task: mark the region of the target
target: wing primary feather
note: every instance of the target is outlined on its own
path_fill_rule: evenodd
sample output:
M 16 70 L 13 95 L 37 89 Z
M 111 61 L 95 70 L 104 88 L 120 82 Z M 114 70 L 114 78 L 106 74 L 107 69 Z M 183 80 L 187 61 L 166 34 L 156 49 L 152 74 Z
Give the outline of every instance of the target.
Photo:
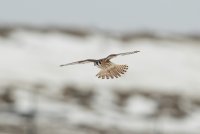
M 128 52 L 115 54 L 112 54 L 106 57 L 106 60 L 109 60 L 116 57 L 120 55 L 122 56 L 136 53 L 141 52 L 139 51 L 131 51 L 133 52 Z
M 60 67 L 71 65 L 78 64 L 83 64 L 92 62 L 96 62 L 96 60 L 92 59 L 85 59 L 87 60 L 83 60 L 69 63 L 60 65 Z
M 128 52 L 116 54 L 119 55 L 123 55 L 121 56 L 132 54 L 140 52 L 141 51 L 131 51 L 133 52 Z

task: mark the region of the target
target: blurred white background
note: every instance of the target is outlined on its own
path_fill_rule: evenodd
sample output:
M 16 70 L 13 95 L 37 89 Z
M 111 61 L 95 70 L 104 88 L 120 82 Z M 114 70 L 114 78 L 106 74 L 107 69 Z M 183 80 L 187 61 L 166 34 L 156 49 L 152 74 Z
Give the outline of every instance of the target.
M 128 0 L 124 1 L 104 0 L 99 1 L 89 0 L 82 1 L 72 0 L 74 1 L 64 0 L 57 1 L 37 0 L 20 0 L 16 1 L 1 1 L 0 8 L 0 100 L 0 133 L 5 134 L 49 134 L 53 133 L 78 134 L 171 134 L 200 134 L 200 95 L 200 20 L 198 16 L 200 9 L 198 6 L 200 2 L 193 0 L 189 1 L 183 0 L 169 1 L 157 0 L 148 1 L 140 0 Z M 142 51 L 136 54 L 117 58 L 111 61 L 121 64 L 127 64 L 129 68 L 128 72 L 120 78 L 111 80 L 103 80 L 99 79 L 95 76 L 99 70 L 91 64 L 85 64 L 60 68 L 59 65 L 66 63 L 89 58 L 102 58 L 112 53 L 117 53 L 138 50 Z

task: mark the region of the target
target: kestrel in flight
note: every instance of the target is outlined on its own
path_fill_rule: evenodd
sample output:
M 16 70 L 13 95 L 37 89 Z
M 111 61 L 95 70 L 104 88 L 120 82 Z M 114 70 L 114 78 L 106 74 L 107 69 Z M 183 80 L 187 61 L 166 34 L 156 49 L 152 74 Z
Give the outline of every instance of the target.
M 64 66 L 72 65 L 77 64 L 82 64 L 89 63 L 93 62 L 94 64 L 94 66 L 96 66 L 101 69 L 99 73 L 96 75 L 98 78 L 102 78 L 103 79 L 108 78 L 106 79 L 112 78 L 112 79 L 116 77 L 117 78 L 119 77 L 127 71 L 128 67 L 127 65 L 119 65 L 115 64 L 109 60 L 111 60 L 111 59 L 116 57 L 120 55 L 122 56 L 136 53 L 141 52 L 139 51 L 131 51 L 133 52 L 128 52 L 115 54 L 111 54 L 106 57 L 107 58 L 97 59 L 88 59 L 74 62 L 66 64 L 60 65 L 61 67 Z

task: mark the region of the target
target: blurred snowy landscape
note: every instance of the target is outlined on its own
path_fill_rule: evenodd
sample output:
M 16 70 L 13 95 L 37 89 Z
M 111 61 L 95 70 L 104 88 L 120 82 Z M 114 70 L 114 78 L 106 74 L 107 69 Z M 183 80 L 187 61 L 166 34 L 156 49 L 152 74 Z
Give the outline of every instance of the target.
M 66 134 L 200 134 L 200 128 L 200 39 L 198 36 L 144 33 L 132 33 L 127 34 L 123 33 L 113 33 L 91 30 L 75 30 L 71 29 L 63 30 L 18 28 L 13 28 L 7 29 L 1 28 L 0 33 L 0 118 L 0 133 L 5 134 L 32 134 L 36 133 L 43 134 L 55 134 L 53 133 Z M 121 64 L 127 64 L 129 68 L 128 72 L 120 78 L 111 80 L 105 80 L 99 79 L 95 76 L 99 70 L 91 64 L 85 64 L 60 68 L 58 65 L 88 58 L 101 58 L 113 53 L 125 52 L 134 50 L 139 50 L 142 52 L 132 55 L 119 57 L 111 61 Z

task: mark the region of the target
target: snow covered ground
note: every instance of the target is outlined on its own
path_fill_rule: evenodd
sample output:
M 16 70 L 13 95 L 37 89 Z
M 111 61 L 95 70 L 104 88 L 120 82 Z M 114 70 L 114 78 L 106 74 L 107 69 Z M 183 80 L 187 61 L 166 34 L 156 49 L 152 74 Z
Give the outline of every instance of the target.
M 68 133 L 72 134 L 81 133 L 124 133 L 122 134 L 135 133 L 148 134 L 152 133 L 175 134 L 200 134 L 200 42 L 186 41 L 155 40 L 151 39 L 136 40 L 125 42 L 98 34 L 93 34 L 83 38 L 57 32 L 42 33 L 35 31 L 21 30 L 12 31 L 7 37 L 0 37 L 0 98 L 2 98 L 0 102 L 0 132 L 15 133 L 14 131 L 7 130 L 2 127 L 6 125 L 16 127 L 20 124 L 26 125 L 26 121 L 36 124 L 38 133 Z M 59 68 L 60 64 L 66 63 L 89 58 L 101 58 L 106 56 L 111 53 L 116 53 L 129 51 L 140 50 L 141 52 L 134 55 L 124 56 L 113 59 L 113 62 L 121 64 L 127 64 L 129 68 L 128 72 L 120 78 L 111 80 L 105 80 L 99 79 L 94 76 L 98 73 L 98 69 L 91 64 L 86 64 Z M 19 129 L 19 133 L 24 130 Z M 24 120 L 24 118 L 32 120 Z

